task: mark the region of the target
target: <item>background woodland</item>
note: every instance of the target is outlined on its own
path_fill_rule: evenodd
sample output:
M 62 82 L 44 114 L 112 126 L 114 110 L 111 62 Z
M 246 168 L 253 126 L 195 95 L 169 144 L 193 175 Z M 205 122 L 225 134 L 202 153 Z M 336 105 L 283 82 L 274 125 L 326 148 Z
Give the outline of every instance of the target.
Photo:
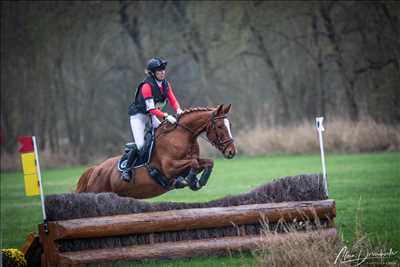
M 127 110 L 139 82 L 145 78 L 144 71 L 147 60 L 155 55 L 169 60 L 167 75 L 183 108 L 232 103 L 231 119 L 234 135 L 238 135 L 243 154 L 256 154 L 267 130 L 284 129 L 301 138 L 301 134 L 290 129 L 306 122 L 313 123 L 316 116 L 324 116 L 327 123 L 340 120 L 343 127 L 334 126 L 340 131 L 368 122 L 366 139 L 357 141 L 362 145 L 378 135 L 377 141 L 389 139 L 387 144 L 371 149 L 376 150 L 399 149 L 400 97 L 400 4 L 394 1 L 320 1 L 316 2 L 300 1 L 120 1 L 1 1 L 1 155 L 10 155 L 18 151 L 17 137 L 21 135 L 37 135 L 41 150 L 52 155 L 67 155 L 73 163 L 85 164 L 93 160 L 94 155 L 108 156 L 120 153 L 124 144 L 132 139 Z M 251 145 L 247 136 L 255 131 L 259 131 Z M 383 127 L 390 130 L 383 135 L 375 134 Z M 352 151 L 349 146 L 341 146 L 343 152 Z M 272 146 L 261 153 L 279 150 Z M 305 149 L 293 152 L 309 152 Z M 341 144 L 331 144 L 333 148 Z M 292 145 L 299 148 L 298 142 Z

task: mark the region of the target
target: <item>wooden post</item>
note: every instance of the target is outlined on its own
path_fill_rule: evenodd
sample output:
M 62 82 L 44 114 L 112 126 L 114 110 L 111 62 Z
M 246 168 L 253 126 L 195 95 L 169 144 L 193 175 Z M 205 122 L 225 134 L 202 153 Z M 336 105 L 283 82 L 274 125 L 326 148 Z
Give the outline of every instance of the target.
M 44 253 L 43 252 L 41 263 L 42 266 L 56 266 L 59 261 L 59 247 L 56 243 L 55 241 L 56 239 L 54 235 L 55 233 L 53 226 L 49 226 L 49 228 L 45 227 L 45 224 L 40 224 L 39 227 L 39 233 L 40 243 L 42 244 Z

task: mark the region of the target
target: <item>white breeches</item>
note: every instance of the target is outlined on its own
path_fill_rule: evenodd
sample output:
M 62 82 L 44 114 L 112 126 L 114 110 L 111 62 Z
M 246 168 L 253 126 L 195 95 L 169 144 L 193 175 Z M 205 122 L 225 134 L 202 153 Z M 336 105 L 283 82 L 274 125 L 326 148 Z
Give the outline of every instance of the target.
M 156 116 L 152 115 L 148 115 L 140 113 L 139 113 L 132 116 L 130 116 L 130 122 L 134 140 L 138 149 L 140 150 L 144 145 L 145 128 L 147 123 L 151 119 L 152 126 L 153 128 L 157 128 L 160 124 L 159 120 Z

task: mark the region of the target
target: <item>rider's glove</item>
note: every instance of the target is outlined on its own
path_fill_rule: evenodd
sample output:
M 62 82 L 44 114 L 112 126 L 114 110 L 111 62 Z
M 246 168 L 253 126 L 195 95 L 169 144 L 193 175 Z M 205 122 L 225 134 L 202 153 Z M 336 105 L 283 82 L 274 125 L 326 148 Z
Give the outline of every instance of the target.
M 176 123 L 177 121 L 175 117 L 171 115 L 167 115 L 165 118 L 166 120 L 172 124 Z
M 183 112 L 181 108 L 178 108 L 176 112 L 177 114 L 181 114 Z

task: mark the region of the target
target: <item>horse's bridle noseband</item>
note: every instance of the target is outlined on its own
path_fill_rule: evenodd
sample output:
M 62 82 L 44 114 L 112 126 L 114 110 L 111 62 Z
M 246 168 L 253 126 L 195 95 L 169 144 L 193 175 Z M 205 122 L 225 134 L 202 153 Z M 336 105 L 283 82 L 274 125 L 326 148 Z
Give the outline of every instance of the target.
M 208 132 L 210 128 L 214 130 L 215 134 L 215 138 L 214 140 L 210 140 L 211 144 L 218 148 L 223 153 L 225 153 L 226 149 L 234 142 L 234 139 L 230 137 L 224 140 L 223 141 L 222 137 L 218 136 L 217 131 L 216 120 L 219 119 L 225 119 L 228 117 L 225 115 L 219 116 L 215 116 L 217 115 L 213 113 L 209 123 L 206 128 L 206 132 Z

